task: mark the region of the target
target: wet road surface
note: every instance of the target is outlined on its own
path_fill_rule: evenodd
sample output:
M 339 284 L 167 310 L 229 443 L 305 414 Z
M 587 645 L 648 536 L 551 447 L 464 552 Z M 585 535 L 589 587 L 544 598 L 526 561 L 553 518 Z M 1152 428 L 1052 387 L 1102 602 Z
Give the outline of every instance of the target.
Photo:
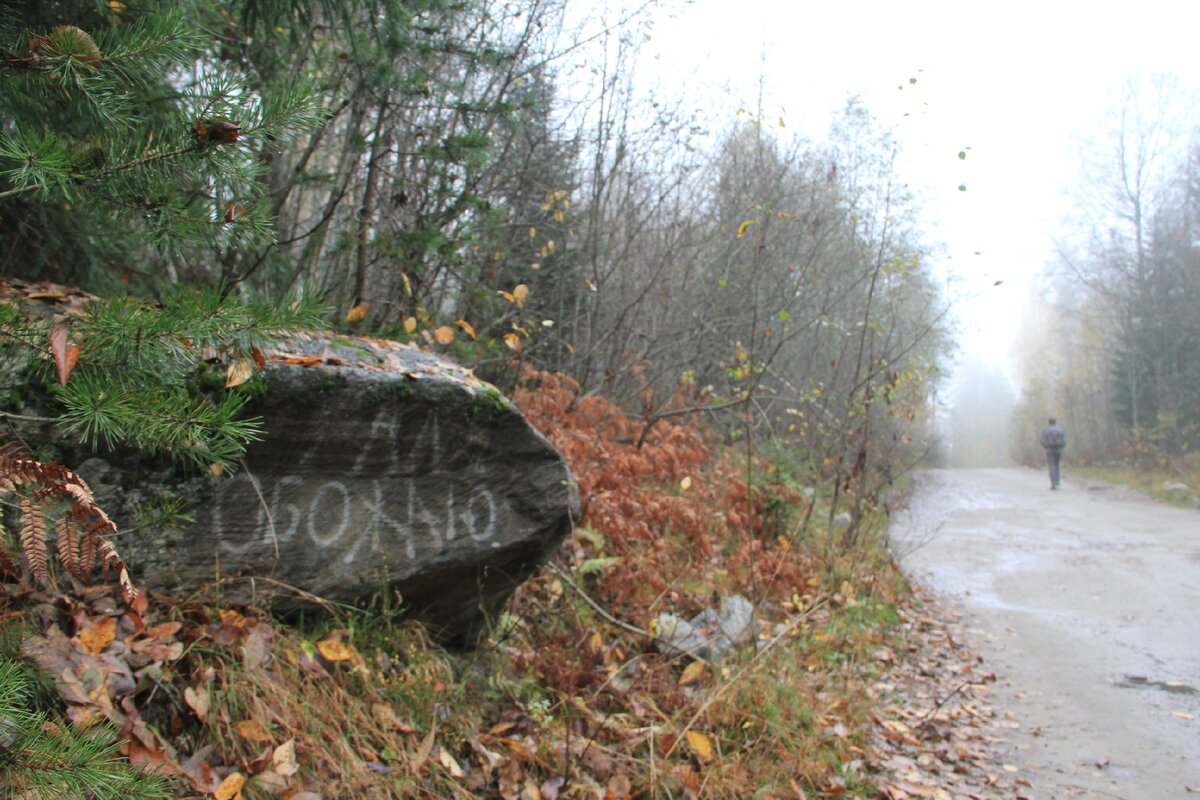
M 1061 491 L 1050 491 L 1042 471 L 1015 468 L 922 472 L 908 512 L 897 516 L 892 527 L 893 544 L 910 576 L 965 612 L 985 670 L 998 674 L 995 703 L 1008 709 L 1022 726 L 997 749 L 1029 779 L 1033 798 L 1121 798 L 1125 800 L 1200 800 L 1200 538 L 1200 512 L 1157 504 L 1130 490 L 1065 477 Z

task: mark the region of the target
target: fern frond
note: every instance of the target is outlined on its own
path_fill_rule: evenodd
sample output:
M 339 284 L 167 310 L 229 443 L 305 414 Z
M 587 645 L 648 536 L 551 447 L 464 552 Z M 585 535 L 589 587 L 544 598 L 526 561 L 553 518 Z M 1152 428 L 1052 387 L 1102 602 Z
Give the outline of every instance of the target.
M 62 515 L 55 522 L 55 527 L 57 539 L 57 551 L 59 562 L 69 573 L 82 581 L 84 578 L 85 570 L 91 567 L 90 563 L 85 565 L 80 559 L 78 529 L 74 519 L 69 515 Z
M 127 600 L 137 599 L 139 593 L 130 580 L 126 566 L 108 537 L 117 533 L 116 525 L 95 502 L 93 493 L 81 477 L 62 465 L 41 462 L 22 446 L 11 441 L 0 441 L 0 493 L 19 496 L 20 522 L 18 538 L 34 579 L 44 585 L 49 579 L 47 544 L 50 516 L 57 536 L 56 558 L 66 571 L 83 581 L 94 566 L 98 555 L 105 570 L 116 569 Z M 11 563 L 4 555 L 0 568 L 8 569 Z
M 46 526 L 42 506 L 30 497 L 23 497 L 21 501 L 21 525 L 19 536 L 22 549 L 29 563 L 32 574 L 39 583 L 45 584 L 48 580 L 48 573 L 46 543 Z

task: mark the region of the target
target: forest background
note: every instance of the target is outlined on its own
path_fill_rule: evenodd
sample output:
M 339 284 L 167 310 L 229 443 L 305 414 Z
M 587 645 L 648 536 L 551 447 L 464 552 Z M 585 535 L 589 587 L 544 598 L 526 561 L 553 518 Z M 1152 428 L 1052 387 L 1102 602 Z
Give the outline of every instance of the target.
M 175 690 L 129 693 L 144 704 L 105 708 L 133 762 L 163 764 L 201 794 L 247 794 L 300 796 L 301 779 L 331 796 L 474 792 L 516 797 L 637 794 L 747 796 L 747 790 L 868 792 L 869 705 L 847 700 L 864 679 L 862 659 L 902 594 L 881 535 L 897 480 L 931 451 L 936 377 L 952 341 L 914 199 L 896 172 L 897 145 L 862 105 L 851 100 L 820 141 L 790 134 L 759 111 L 738 115 L 715 133 L 677 102 L 638 89 L 633 70 L 644 29 L 639 14 L 577 28 L 559 0 L 203 1 L 176 3 L 62 1 L 7 4 L 0 19 L 0 275 L 77 286 L 102 298 L 71 323 L 30 321 L 11 305 L 0 319 L 7 385 L 0 410 L 18 435 L 26 400 L 44 390 L 63 429 L 91 443 L 131 445 L 226 475 L 258 428 L 240 414 L 257 381 L 255 349 L 278 329 L 321 326 L 404 341 L 453 357 L 503 388 L 564 453 L 579 479 L 586 515 L 553 568 L 520 592 L 484 679 L 395 622 L 389 603 L 340 627 L 275 633 L 280 664 L 320 639 L 321 679 L 339 680 L 335 703 L 323 710 L 300 687 L 316 677 L 295 657 L 292 692 L 196 641 L 237 645 L 270 623 L 241 611 L 164 603 L 137 610 L 175 628 L 149 627 L 161 639 L 194 637 L 171 659 Z M 752 596 L 772 642 L 739 666 L 697 671 L 655 648 L 652 621 L 661 611 L 693 612 L 738 591 Z M 26 563 L 6 566 L 16 580 L 55 572 L 44 546 L 60 497 L 25 493 L 14 512 Z M 76 641 L 112 615 L 91 600 L 60 623 Z M 38 441 L 5 450 L 6 464 L 53 462 L 54 449 Z M 1140 404 L 1134 423 L 1184 418 Z M 58 538 L 61 567 L 79 567 Z M 583 80 L 573 55 L 589 51 Z

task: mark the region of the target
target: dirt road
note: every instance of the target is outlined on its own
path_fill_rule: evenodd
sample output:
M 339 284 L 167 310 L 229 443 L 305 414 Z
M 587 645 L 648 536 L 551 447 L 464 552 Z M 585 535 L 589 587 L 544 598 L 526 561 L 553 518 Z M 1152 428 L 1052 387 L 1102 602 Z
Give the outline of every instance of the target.
M 1177 800 L 1200 796 L 1200 566 L 1200 512 L 1160 505 L 1128 490 L 1065 477 L 1061 491 L 1052 492 L 1043 473 L 1027 469 L 941 470 L 922 474 L 908 512 L 896 519 L 891 535 L 912 578 L 965 611 L 977 649 L 989 670 L 998 674 L 995 702 L 1009 710 L 1021 726 L 996 747 L 1029 778 L 1034 798 L 1121 798 L 1125 800 Z

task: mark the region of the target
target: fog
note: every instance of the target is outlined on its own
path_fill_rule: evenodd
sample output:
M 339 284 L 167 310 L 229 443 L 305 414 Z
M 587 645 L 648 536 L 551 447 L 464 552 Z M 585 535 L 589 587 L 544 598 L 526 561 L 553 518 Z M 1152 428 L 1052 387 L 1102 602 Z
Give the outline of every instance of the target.
M 948 466 L 959 468 L 1007 466 L 1016 463 L 1011 455 L 1011 423 L 1016 397 L 1010 383 L 998 367 L 978 361 L 959 365 L 949 391 L 948 418 L 949 429 L 945 451 Z

